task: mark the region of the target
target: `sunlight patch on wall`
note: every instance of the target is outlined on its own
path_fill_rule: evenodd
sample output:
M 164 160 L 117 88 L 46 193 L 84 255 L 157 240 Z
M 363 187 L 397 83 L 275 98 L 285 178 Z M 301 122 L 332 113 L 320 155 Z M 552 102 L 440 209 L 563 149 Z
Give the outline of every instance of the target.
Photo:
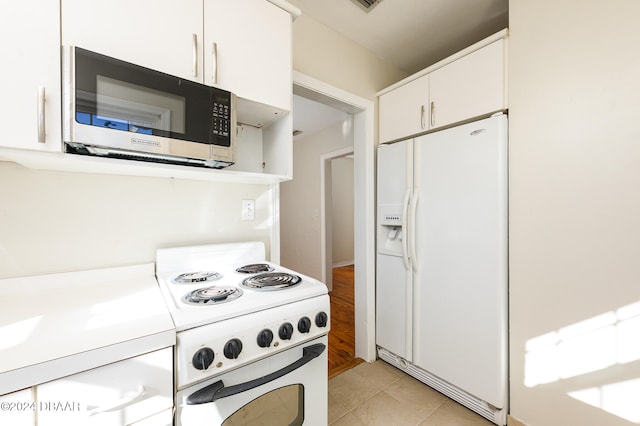
M 640 406 L 637 402 L 638 395 L 640 395 L 640 379 L 630 380 L 572 392 L 568 392 L 570 396 L 578 400 L 635 423 L 640 423 Z
M 640 301 L 574 324 L 529 340 L 526 344 L 525 365 L 525 386 L 531 387 L 601 370 L 616 364 L 623 364 L 640 359 L 640 341 L 637 337 L 640 333 Z

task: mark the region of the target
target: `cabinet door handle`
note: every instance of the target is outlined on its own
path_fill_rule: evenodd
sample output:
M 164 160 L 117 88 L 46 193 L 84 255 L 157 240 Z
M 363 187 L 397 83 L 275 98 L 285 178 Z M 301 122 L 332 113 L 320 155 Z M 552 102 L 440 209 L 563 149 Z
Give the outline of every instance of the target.
M 435 124 L 435 103 L 433 100 L 430 104 L 430 122 L 431 126 L 434 126 Z
M 217 73 L 218 69 L 217 48 L 217 43 L 213 41 L 212 45 L 212 49 L 213 69 L 212 77 L 213 79 L 213 84 L 217 84 Z
M 145 393 L 145 389 L 143 385 L 138 385 L 137 389 L 133 392 L 126 396 L 107 405 L 97 407 L 89 411 L 88 414 L 90 416 L 96 415 L 105 412 L 109 412 L 121 409 L 129 405 L 139 398 Z
M 46 99 L 45 94 L 45 86 L 38 86 L 37 113 L 37 121 L 38 143 L 46 143 L 45 122 L 45 103 Z
M 425 121 L 425 106 L 423 105 L 421 105 L 421 129 L 425 129 L 426 122 Z
M 197 34 L 194 33 L 192 36 L 192 46 L 193 50 L 192 55 L 193 55 L 192 62 L 192 73 L 194 77 L 198 77 L 198 63 Z

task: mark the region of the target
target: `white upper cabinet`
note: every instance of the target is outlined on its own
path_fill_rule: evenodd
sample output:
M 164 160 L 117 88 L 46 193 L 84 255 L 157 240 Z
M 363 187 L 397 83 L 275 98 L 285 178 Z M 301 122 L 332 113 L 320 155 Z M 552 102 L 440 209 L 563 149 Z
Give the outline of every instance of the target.
M 495 111 L 505 109 L 504 40 L 500 39 L 447 65 L 430 73 L 430 108 L 431 117 L 430 122 L 432 128 L 444 126 Z
M 4 65 L 0 82 L 0 90 L 2 97 L 0 104 L 0 125 L 3 130 L 0 136 L 0 146 L 47 151 L 61 151 L 61 125 L 60 54 L 60 40 L 59 3 L 30 0 L 12 2 L 10 7 L 4 7 L 0 16 L 0 48 L 2 52 Z
M 77 46 L 109 56 L 194 81 L 203 82 L 202 45 L 202 0 L 182 0 L 178 2 L 174 0 L 111 0 L 107 2 L 96 3 L 83 0 L 62 0 L 62 44 Z
M 230 91 L 243 98 L 287 111 L 291 110 L 292 96 L 292 30 L 291 15 L 286 11 L 265 0 L 204 0 L 204 40 L 205 84 L 218 87 Z
M 4 130 L 0 140 L 0 157 L 32 168 L 70 171 L 181 177 L 192 179 L 258 182 L 278 182 L 292 178 L 292 16 L 300 13 L 298 9 L 281 0 L 274 3 L 266 0 L 114 0 L 99 3 L 82 0 L 62 0 L 56 3 L 26 0 L 14 4 L 0 15 L 0 43 L 7 66 L 0 85 L 5 101 L 0 104 L 0 122 Z M 196 170 L 185 166 L 145 164 L 120 160 L 47 155 L 33 150 L 63 152 L 61 117 L 61 46 L 75 46 L 172 75 L 229 91 L 237 95 L 237 119 L 240 126 L 237 161 L 235 165 L 223 170 Z
M 505 39 L 498 34 L 463 51 L 422 71 L 389 89 L 382 91 L 379 97 L 379 132 L 380 142 L 387 142 L 406 138 L 424 132 L 507 109 L 506 82 Z
M 382 142 L 400 139 L 409 135 L 420 133 L 429 129 L 429 75 L 425 75 L 380 96 L 379 101 L 379 133 L 380 141 Z

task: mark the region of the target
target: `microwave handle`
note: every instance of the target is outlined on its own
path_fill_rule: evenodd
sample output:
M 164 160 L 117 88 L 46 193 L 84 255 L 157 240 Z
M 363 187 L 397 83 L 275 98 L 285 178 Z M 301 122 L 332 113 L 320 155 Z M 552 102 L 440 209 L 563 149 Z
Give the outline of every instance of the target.
M 301 367 L 319 356 L 325 350 L 326 346 L 321 343 L 303 347 L 303 356 L 291 364 L 281 369 L 262 377 L 243 383 L 225 388 L 223 381 L 218 381 L 195 392 L 187 397 L 186 402 L 187 405 L 196 405 L 210 403 L 220 399 L 238 394 L 247 391 L 275 380 Z
M 213 41 L 212 46 L 212 52 L 213 66 L 213 70 L 212 74 L 213 84 L 217 84 L 218 65 L 217 50 L 217 43 Z
M 193 33 L 192 36 L 192 71 L 193 77 L 198 77 L 198 63 L 197 34 Z
M 46 143 L 45 122 L 45 103 L 46 99 L 44 86 L 38 86 L 37 111 L 37 135 L 39 143 Z

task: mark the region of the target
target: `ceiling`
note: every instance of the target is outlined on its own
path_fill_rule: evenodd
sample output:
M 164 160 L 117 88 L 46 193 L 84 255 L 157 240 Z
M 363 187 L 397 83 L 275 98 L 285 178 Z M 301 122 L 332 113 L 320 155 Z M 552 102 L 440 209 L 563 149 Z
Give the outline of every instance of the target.
M 351 0 L 286 0 L 302 10 L 302 14 L 323 24 L 370 51 L 390 64 L 410 74 L 421 70 L 496 32 L 508 27 L 508 0 L 382 0 L 366 12 Z M 343 113 L 326 106 L 294 96 L 293 129 L 303 131 L 294 140 L 305 137 L 343 118 Z
M 382 0 L 366 12 L 351 0 L 286 0 L 300 9 L 303 14 L 323 24 L 372 52 L 390 64 L 410 74 L 414 73 L 486 37 L 508 27 L 508 0 Z
M 342 122 L 349 117 L 349 114 L 332 107 L 300 96 L 294 95 L 293 100 L 293 127 L 294 133 L 293 138 L 294 142 L 305 137 L 309 136 L 338 122 Z

